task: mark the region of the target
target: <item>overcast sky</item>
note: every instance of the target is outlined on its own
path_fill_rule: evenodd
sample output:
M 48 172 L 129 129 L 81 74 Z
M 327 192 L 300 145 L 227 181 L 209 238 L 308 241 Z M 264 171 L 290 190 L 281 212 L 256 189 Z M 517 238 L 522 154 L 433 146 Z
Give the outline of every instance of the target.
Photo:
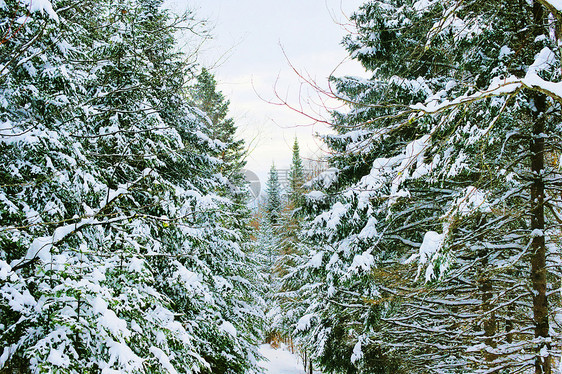
M 200 54 L 200 60 L 204 65 L 212 66 L 221 91 L 231 100 L 230 113 L 235 119 L 240 132 L 251 148 L 247 168 L 257 173 L 264 182 L 272 161 L 280 170 L 290 165 L 292 144 L 296 135 L 301 146 L 302 157 L 321 155 L 318 150 L 319 142 L 312 137 L 315 132 L 326 133 L 327 129 L 321 125 L 312 125 L 313 121 L 286 108 L 270 104 L 265 101 L 275 101 L 275 91 L 295 106 L 303 105 L 306 112 L 313 113 L 318 110 L 318 100 L 311 89 L 304 87 L 298 77 L 290 68 L 287 58 L 296 69 L 309 76 L 323 86 L 327 87 L 327 78 L 348 55 L 339 43 L 347 33 L 343 24 L 347 23 L 347 17 L 364 1 L 357 0 L 170 0 L 178 10 L 193 9 L 198 17 L 207 19 L 213 28 L 213 39 L 205 43 Z M 363 71 L 357 63 L 349 62 L 337 69 L 334 75 L 360 75 Z

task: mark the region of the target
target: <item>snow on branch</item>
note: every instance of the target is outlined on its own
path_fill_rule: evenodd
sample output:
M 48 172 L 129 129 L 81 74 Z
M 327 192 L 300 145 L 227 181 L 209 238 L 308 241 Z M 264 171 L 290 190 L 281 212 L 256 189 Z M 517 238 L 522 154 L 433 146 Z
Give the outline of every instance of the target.
M 54 10 L 50 1 L 48 0 L 20 0 L 21 3 L 28 8 L 31 13 L 38 12 L 42 14 L 47 13 L 49 17 L 58 23 L 59 22 L 59 18 L 57 14 Z
M 68 235 L 77 231 L 84 226 L 100 223 L 95 218 L 110 204 L 122 195 L 128 193 L 130 187 L 135 185 L 151 173 L 150 169 L 146 169 L 140 178 L 127 185 L 120 185 L 117 190 L 108 190 L 107 196 L 97 209 L 88 211 L 85 217 L 78 222 L 61 226 L 55 229 L 52 235 L 35 238 L 29 248 L 22 262 L 15 266 L 14 270 L 22 267 L 26 264 L 40 258 L 44 263 L 49 261 L 51 248 L 65 239 Z
M 521 79 L 511 76 L 511 77 L 504 79 L 497 77 L 492 79 L 492 81 L 487 90 L 481 91 L 471 95 L 466 95 L 460 96 L 452 100 L 445 100 L 439 104 L 437 101 L 432 101 L 424 104 L 420 103 L 414 104 L 410 108 L 414 110 L 429 114 L 439 113 L 445 110 L 459 105 L 473 102 L 490 97 L 512 94 L 516 92 L 523 87 L 523 83 Z
M 469 95 L 460 96 L 452 100 L 446 100 L 439 102 L 433 97 L 425 103 L 418 103 L 409 107 L 413 110 L 428 114 L 435 114 L 456 106 L 473 102 L 492 97 L 507 95 L 513 95 L 523 88 L 538 91 L 562 103 L 562 82 L 554 82 L 546 81 L 537 74 L 540 72 L 546 70 L 555 65 L 556 57 L 554 53 L 549 48 L 545 47 L 536 55 L 533 64 L 530 65 L 524 78 L 519 78 L 511 76 L 507 78 L 496 77 L 492 78 L 488 89 Z M 562 0 L 556 0 L 556 2 L 562 11 Z M 550 0 L 553 4 L 554 0 Z
M 519 79 L 512 76 L 506 79 L 501 80 L 498 78 L 494 78 L 488 89 L 484 91 L 480 91 L 471 95 L 460 96 L 453 100 L 446 100 L 440 103 L 432 102 L 426 104 L 418 103 L 411 106 L 411 109 L 427 114 L 435 114 L 459 105 L 466 104 L 492 97 L 514 94 L 518 92 L 521 88 L 526 88 L 540 92 L 562 103 L 562 82 L 550 82 L 543 79 L 534 72 L 530 72 L 523 78 Z

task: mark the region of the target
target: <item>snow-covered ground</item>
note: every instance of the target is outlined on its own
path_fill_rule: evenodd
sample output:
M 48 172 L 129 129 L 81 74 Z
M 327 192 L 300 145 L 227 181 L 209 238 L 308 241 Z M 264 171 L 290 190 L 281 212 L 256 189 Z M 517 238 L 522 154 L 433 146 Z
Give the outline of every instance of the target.
M 305 374 L 302 362 L 298 359 L 296 355 L 291 354 L 288 350 L 283 347 L 276 349 L 272 348 L 269 344 L 264 344 L 259 347 L 260 353 L 269 361 L 260 361 L 260 366 L 264 368 L 266 374 Z

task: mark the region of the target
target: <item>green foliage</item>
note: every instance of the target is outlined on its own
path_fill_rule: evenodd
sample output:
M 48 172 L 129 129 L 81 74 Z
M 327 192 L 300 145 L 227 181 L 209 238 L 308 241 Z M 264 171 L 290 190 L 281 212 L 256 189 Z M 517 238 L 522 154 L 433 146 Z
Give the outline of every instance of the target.
M 0 49 L 1 76 L 0 103 L 0 179 L 0 213 L 3 219 L 0 234 L 0 372 L 77 373 L 121 372 L 144 373 L 211 371 L 216 372 L 255 372 L 256 345 L 263 317 L 255 280 L 260 278 L 250 257 L 249 233 L 244 227 L 249 215 L 228 197 L 228 179 L 220 175 L 226 161 L 217 159 L 218 151 L 238 143 L 234 138 L 215 140 L 210 124 L 202 120 L 203 113 L 189 104 L 185 94 L 191 64 L 176 50 L 174 32 L 178 24 L 194 22 L 189 14 L 176 20 L 161 8 L 162 1 L 149 0 L 91 2 L 58 1 L 33 3 L 39 7 L 28 14 L 23 1 L 2 1 L 2 35 L 10 35 L 19 16 L 26 20 Z
M 295 335 L 298 343 L 312 349 L 314 358 L 327 372 L 373 372 L 378 367 L 399 367 L 408 372 L 474 372 L 543 370 L 550 373 L 550 360 L 539 356 L 555 346 L 546 327 L 556 308 L 545 305 L 561 273 L 545 264 L 560 258 L 558 225 L 548 213 L 541 213 L 541 197 L 552 196 L 557 189 L 559 170 L 555 162 L 541 164 L 544 152 L 535 150 L 543 143 L 545 160 L 560 155 L 559 103 L 555 93 L 543 97 L 546 85 L 507 90 L 503 84 L 536 73 L 555 82 L 559 77 L 559 58 L 555 40 L 544 20 L 559 20 L 538 2 L 426 1 L 386 1 L 366 1 L 352 17 L 357 30 L 343 41 L 346 48 L 373 76 L 369 79 L 351 77 L 331 78 L 339 96 L 349 104 L 349 110 L 333 113 L 333 134 L 324 137 L 332 152 L 331 169 L 311 183 L 315 190 L 307 195 L 301 236 L 308 247 L 284 280 L 282 297 L 287 331 Z M 550 205 L 554 213 L 559 210 L 557 203 Z
M 289 177 L 288 196 L 289 203 L 293 209 L 299 208 L 302 204 L 304 199 L 304 190 L 303 185 L 305 181 L 304 169 L 300 155 L 300 151 L 298 142 L 296 138 L 295 139 L 292 152 L 292 161 L 289 173 Z
M 281 186 L 279 182 L 278 173 L 276 168 L 274 164 L 272 164 L 266 184 L 266 205 L 265 209 L 266 215 L 266 219 L 273 225 L 278 224 L 283 207 L 281 197 Z
M 236 132 L 237 128 L 233 119 L 228 117 L 228 108 L 230 103 L 221 92 L 217 90 L 217 82 L 213 75 L 206 69 L 202 68 L 200 73 L 196 76 L 196 83 L 187 90 L 193 105 L 201 111 L 199 114 L 203 120 L 207 122 L 210 137 L 218 141 L 214 155 L 222 161 L 220 168 L 221 173 L 230 181 L 231 185 L 229 193 L 239 202 L 243 203 L 247 194 L 247 188 L 244 177 L 241 171 L 245 164 L 246 152 L 244 148 L 244 141 L 240 139 L 236 139 Z

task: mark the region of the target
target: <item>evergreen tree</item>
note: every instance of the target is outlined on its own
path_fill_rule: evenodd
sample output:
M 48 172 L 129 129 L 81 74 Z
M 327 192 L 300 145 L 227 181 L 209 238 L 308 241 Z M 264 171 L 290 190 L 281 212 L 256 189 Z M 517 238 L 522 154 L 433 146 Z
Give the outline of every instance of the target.
M 325 138 L 335 154 L 330 161 L 335 170 L 317 179 L 318 191 L 308 194 L 310 218 L 305 231 L 312 250 L 302 257 L 286 281 L 289 300 L 307 300 L 305 305 L 287 302 L 288 320 L 303 342 L 316 348 L 314 357 L 330 371 L 398 372 L 397 364 L 406 372 L 552 372 L 553 330 L 549 316 L 557 311 L 547 300 L 558 298 L 553 291 L 560 275 L 555 264 L 560 256 L 557 225 L 558 205 L 547 201 L 559 187 L 557 165 L 551 161 L 559 155 L 559 98 L 551 81 L 559 79 L 559 57 L 555 52 L 556 36 L 549 31 L 546 20 L 558 23 L 559 14 L 552 2 L 459 2 L 367 1 L 353 17 L 358 31 L 344 40 L 348 51 L 374 75 L 370 80 L 346 77 L 335 80 L 340 96 L 353 106 L 349 112 L 333 114 L 336 134 Z
M 278 173 L 276 168 L 274 164 L 272 164 L 266 185 L 266 208 L 265 206 L 266 218 L 270 224 L 274 226 L 278 224 L 283 207 L 281 197 L 281 186 L 279 182 Z
M 216 152 L 216 157 L 222 161 L 220 170 L 223 175 L 228 178 L 233 188 L 238 190 L 239 198 L 244 197 L 244 192 L 247 188 L 244 177 L 242 173 L 242 169 L 245 165 L 245 158 L 244 141 L 240 139 L 236 139 L 236 132 L 237 128 L 233 119 L 228 117 L 228 108 L 230 103 L 221 92 L 217 90 L 217 83 L 215 78 L 206 68 L 202 68 L 200 73 L 196 78 L 196 82 L 189 90 L 190 96 L 193 103 L 201 112 L 200 115 L 207 122 L 211 138 L 218 141 L 219 146 Z
M 272 164 L 266 186 L 266 195 L 260 208 L 258 222 L 259 226 L 256 241 L 256 246 L 262 273 L 267 285 L 264 291 L 264 296 L 266 303 L 266 321 L 264 330 L 266 342 L 274 345 L 278 343 L 279 335 L 279 326 L 280 312 L 278 304 L 276 300 L 277 289 L 279 285 L 276 268 L 280 253 L 281 241 L 280 229 L 281 215 L 283 208 L 281 198 L 281 186 L 279 182 L 277 170 L 274 164 Z
M 84 2 L 63 1 L 35 3 L 25 23 L 0 52 L 3 66 L 10 66 L 3 74 L 0 145 L 2 151 L 0 210 L 2 221 L 0 256 L 0 339 L 2 348 L 0 371 L 44 373 L 153 372 L 251 372 L 257 370 L 255 346 L 260 327 L 260 312 L 247 306 L 260 298 L 250 280 L 257 275 L 244 250 L 245 240 L 234 203 L 215 192 L 226 182 L 217 171 L 221 167 L 213 153 L 222 145 L 210 138 L 207 123 L 201 121 L 184 97 L 186 65 L 174 46 L 175 23 L 161 7 L 161 1 L 143 0 L 122 2 L 107 0 L 83 7 Z M 6 21 L 26 9 L 17 1 L 10 1 L 0 8 Z M 12 26 L 5 22 L 3 32 Z M 191 22 L 186 17 L 176 22 Z
M 304 169 L 302 161 L 300 154 L 299 145 L 297 140 L 295 137 L 292 154 L 292 162 L 289 173 L 289 187 L 288 196 L 289 204 L 295 209 L 301 206 L 303 198 L 303 185 L 305 181 Z
M 297 139 L 295 139 L 292 155 L 292 163 L 290 167 L 288 178 L 288 197 L 287 206 L 283 209 L 279 223 L 278 233 L 279 245 L 278 251 L 280 256 L 275 267 L 275 272 L 278 277 L 283 277 L 295 263 L 294 256 L 302 252 L 302 244 L 300 241 L 300 231 L 302 228 L 300 224 L 300 218 L 302 215 L 302 206 L 304 202 L 305 194 L 305 189 L 304 184 L 305 180 L 304 169 Z

